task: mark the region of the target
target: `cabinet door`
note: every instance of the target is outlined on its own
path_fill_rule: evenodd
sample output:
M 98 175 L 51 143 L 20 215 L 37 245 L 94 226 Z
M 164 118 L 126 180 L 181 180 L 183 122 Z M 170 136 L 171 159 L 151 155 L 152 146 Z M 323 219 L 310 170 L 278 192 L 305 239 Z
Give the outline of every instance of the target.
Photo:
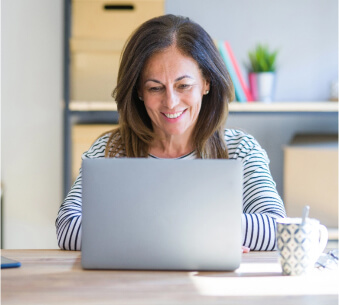
M 120 51 L 113 51 L 106 52 L 102 51 L 83 51 L 73 52 L 71 64 L 72 69 L 71 78 L 71 100 L 80 101 L 113 101 L 112 94 L 113 91 L 116 86 L 120 55 Z
M 73 0 L 72 7 L 72 38 L 91 39 L 122 39 L 126 40 L 135 29 L 142 23 L 151 18 L 164 14 L 164 0 L 111 0 L 107 1 L 97 0 Z
M 93 124 L 89 125 L 80 124 L 72 126 L 72 181 L 74 181 L 78 175 L 81 164 L 81 158 L 82 154 L 88 150 L 95 141 L 99 137 L 106 132 L 111 130 L 118 126 L 111 124 Z

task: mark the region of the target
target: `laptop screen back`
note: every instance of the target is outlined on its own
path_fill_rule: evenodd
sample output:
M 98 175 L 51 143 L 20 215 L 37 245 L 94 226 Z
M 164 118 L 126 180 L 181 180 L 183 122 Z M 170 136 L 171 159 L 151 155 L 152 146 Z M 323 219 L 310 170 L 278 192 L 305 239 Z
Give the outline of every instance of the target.
M 83 193 L 82 246 L 82 266 L 87 269 L 132 269 L 155 270 L 234 270 L 239 266 L 241 255 L 242 174 L 242 165 L 240 161 L 232 160 L 164 160 L 134 158 L 112 159 L 87 159 L 83 161 Z

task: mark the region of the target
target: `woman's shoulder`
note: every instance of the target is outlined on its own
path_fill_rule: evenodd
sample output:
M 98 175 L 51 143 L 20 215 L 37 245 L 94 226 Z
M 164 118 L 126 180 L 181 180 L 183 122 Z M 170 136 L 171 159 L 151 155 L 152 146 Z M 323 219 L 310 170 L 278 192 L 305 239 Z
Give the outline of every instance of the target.
M 239 157 L 244 156 L 254 149 L 256 149 L 254 148 L 261 150 L 262 148 L 261 147 L 255 138 L 251 135 L 244 131 L 236 129 L 225 129 L 224 134 L 227 147 L 230 158 L 235 158 Z
M 107 149 L 108 145 L 110 150 L 114 148 L 119 150 L 120 154 L 118 153 L 116 157 L 117 157 L 123 153 L 123 149 L 119 146 L 121 136 L 119 130 L 112 130 L 105 133 L 98 137 L 87 151 L 83 154 L 82 158 L 103 158 L 105 157 L 106 147 Z
M 255 144 L 257 144 L 257 142 L 253 136 L 242 130 L 238 129 L 225 129 L 224 134 L 226 143 L 229 144 L 234 144 L 244 142 L 248 143 L 248 145 Z
M 105 152 L 107 144 L 111 136 L 111 132 L 107 132 L 99 137 L 100 138 L 97 138 L 87 151 L 83 154 L 82 159 L 87 158 L 98 158 L 105 157 Z

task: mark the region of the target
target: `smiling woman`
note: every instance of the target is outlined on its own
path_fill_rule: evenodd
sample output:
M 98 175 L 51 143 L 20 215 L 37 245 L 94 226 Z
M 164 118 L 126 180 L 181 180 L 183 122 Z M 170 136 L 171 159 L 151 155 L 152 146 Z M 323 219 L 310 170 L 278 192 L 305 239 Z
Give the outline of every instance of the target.
M 284 206 L 277 192 L 269 170 L 269 161 L 266 153 L 253 137 L 237 130 L 224 130 L 228 111 L 228 105 L 234 98 L 234 90 L 232 82 L 224 64 L 211 38 L 202 27 L 187 18 L 170 15 L 165 15 L 150 20 L 141 25 L 133 34 L 127 43 L 123 53 L 119 70 L 117 86 L 113 93 L 119 111 L 119 125 L 117 129 L 108 132 L 99 138 L 83 156 L 83 159 L 108 157 L 113 158 L 125 157 L 195 159 L 238 159 L 242 161 L 244 174 L 242 228 L 243 234 L 242 245 L 257 250 L 275 250 L 275 219 L 285 216 Z M 81 245 L 82 197 L 82 173 L 80 168 L 80 173 L 67 197 L 60 208 L 56 223 L 59 246 L 64 249 L 80 250 Z
M 227 149 L 223 135 L 225 123 L 228 111 L 228 103 L 234 99 L 234 90 L 232 82 L 224 64 L 211 38 L 203 28 L 187 18 L 170 15 L 165 15 L 148 21 L 141 25 L 133 34 L 127 43 L 123 53 L 119 70 L 117 86 L 113 94 L 117 103 L 120 121 L 120 128 L 112 133 L 107 148 L 106 155 L 112 157 L 120 152 L 114 148 L 123 145 L 127 157 L 147 157 L 150 152 L 155 150 L 163 156 L 172 157 L 178 157 L 191 149 L 196 151 L 199 158 L 227 158 Z M 168 126 L 172 121 L 171 130 L 183 131 L 176 126 L 185 125 L 186 133 L 169 136 L 161 127 Z M 182 118 L 174 119 L 182 111 Z M 192 124 L 187 126 L 189 120 Z M 156 103 L 158 108 L 154 109 Z

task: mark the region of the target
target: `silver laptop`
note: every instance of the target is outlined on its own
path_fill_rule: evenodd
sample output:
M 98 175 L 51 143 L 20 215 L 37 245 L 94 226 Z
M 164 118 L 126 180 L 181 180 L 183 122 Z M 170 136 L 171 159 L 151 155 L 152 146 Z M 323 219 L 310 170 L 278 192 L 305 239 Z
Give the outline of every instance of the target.
M 241 258 L 241 225 L 242 203 L 242 161 L 232 160 L 162 160 L 137 158 L 107 159 L 87 159 L 83 161 L 83 174 L 82 265 L 84 269 L 180 270 L 215 271 L 231 271 L 239 267 Z

